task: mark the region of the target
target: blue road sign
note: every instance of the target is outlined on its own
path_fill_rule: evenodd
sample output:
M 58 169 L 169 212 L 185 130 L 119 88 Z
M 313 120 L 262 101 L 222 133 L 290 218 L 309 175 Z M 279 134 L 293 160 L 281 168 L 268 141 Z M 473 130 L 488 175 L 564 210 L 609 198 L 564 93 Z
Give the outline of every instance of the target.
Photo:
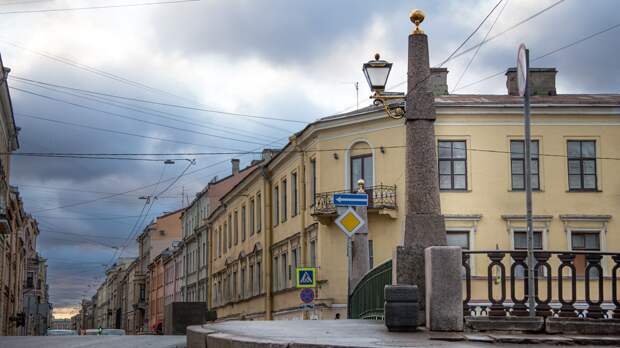
M 305 288 L 301 290 L 300 295 L 300 299 L 301 299 L 303 303 L 310 303 L 314 300 L 315 296 L 313 289 L 309 288 Z
M 333 194 L 333 201 L 334 205 L 339 206 L 368 206 L 368 196 L 366 193 L 344 194 Z
M 316 268 L 308 267 L 301 268 L 297 268 L 296 271 L 297 288 L 312 288 L 316 287 Z

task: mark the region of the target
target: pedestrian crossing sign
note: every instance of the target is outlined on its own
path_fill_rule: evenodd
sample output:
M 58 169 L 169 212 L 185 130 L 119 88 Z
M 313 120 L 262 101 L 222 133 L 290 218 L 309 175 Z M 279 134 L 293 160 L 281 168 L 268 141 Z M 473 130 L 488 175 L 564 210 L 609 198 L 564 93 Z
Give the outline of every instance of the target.
M 316 268 L 308 267 L 302 268 L 296 268 L 296 280 L 297 288 L 316 288 Z

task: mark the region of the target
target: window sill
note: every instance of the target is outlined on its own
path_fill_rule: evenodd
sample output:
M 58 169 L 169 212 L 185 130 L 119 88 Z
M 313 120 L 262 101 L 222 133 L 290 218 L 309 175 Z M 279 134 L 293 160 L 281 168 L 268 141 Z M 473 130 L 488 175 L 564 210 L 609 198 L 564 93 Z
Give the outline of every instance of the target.
M 526 191 L 523 189 L 509 189 L 508 192 L 523 193 Z M 546 191 L 544 190 L 538 189 L 536 190 L 532 190 L 532 193 L 543 193 Z
M 471 189 L 439 189 L 440 193 L 451 193 L 449 192 L 458 193 L 468 193 L 472 191 Z
M 600 193 L 604 191 L 598 189 L 588 190 L 574 190 L 576 189 L 570 190 L 570 189 L 565 191 L 568 193 Z

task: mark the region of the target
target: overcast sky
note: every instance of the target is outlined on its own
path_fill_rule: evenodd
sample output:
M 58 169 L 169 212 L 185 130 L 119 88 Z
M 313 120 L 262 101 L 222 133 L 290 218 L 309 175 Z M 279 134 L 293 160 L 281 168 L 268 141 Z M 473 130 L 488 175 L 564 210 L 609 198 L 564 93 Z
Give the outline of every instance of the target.
M 394 65 L 389 85 L 396 85 L 406 78 L 407 35 L 413 30 L 407 14 L 414 8 L 422 8 L 428 16 L 422 26 L 429 36 L 431 65 L 439 64 L 466 38 L 495 5 L 497 0 L 414 1 L 326 0 L 300 1 L 278 0 L 209 0 L 174 4 L 63 12 L 7 13 L 25 10 L 56 9 L 158 1 L 124 0 L 0 0 L 0 53 L 13 78 L 9 80 L 16 120 L 20 133 L 20 152 L 126 153 L 225 152 L 282 146 L 291 132 L 301 129 L 304 122 L 357 107 L 354 83 L 358 81 L 360 106 L 367 105 L 370 92 L 361 73 L 361 64 L 378 52 Z M 104 274 L 104 265 L 113 260 L 114 249 L 160 213 L 181 208 L 183 192 L 191 198 L 214 176 L 224 176 L 230 173 L 230 154 L 205 157 L 184 156 L 168 166 L 160 162 L 13 157 L 11 183 L 19 187 L 25 206 L 40 222 L 39 252 L 49 259 L 50 298 L 58 309 L 74 308 L 84 296 L 92 297 Z M 483 46 L 460 83 L 461 87 L 514 65 L 517 45 L 525 41 L 533 59 L 619 22 L 617 1 L 585 1 L 566 0 L 543 14 Z M 618 93 L 620 77 L 618 28 L 532 63 L 532 67 L 557 67 L 557 93 Z M 465 48 L 481 41 L 495 20 L 490 38 L 549 5 L 557 0 L 504 1 Z M 289 122 L 249 118 L 117 99 L 27 83 L 17 77 L 81 89 L 172 104 L 293 120 Z M 137 221 L 145 203 L 138 196 L 158 194 L 173 180 L 133 192 L 88 204 L 76 204 L 178 177 L 190 163 L 182 158 L 197 160 L 184 176 L 152 205 L 148 218 Z M 505 94 L 504 75 L 461 89 L 455 93 Z M 474 51 L 446 64 L 450 72 L 448 82 L 451 91 Z M 122 256 L 136 256 L 135 239 L 131 238 Z M 244 166 L 257 155 L 239 156 Z M 127 133 L 114 134 L 100 129 Z

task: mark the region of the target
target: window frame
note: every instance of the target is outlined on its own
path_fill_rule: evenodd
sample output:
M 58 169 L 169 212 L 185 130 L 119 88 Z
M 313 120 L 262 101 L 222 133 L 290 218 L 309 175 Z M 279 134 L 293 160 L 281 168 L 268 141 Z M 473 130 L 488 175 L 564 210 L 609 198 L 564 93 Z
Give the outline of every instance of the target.
M 278 185 L 275 185 L 273 189 L 273 203 L 274 201 L 273 208 L 273 225 L 275 226 L 279 225 L 280 215 L 280 206 L 279 202 L 280 198 L 280 190 Z
M 256 224 L 256 232 L 257 234 L 261 232 L 262 226 L 262 196 L 260 192 L 259 191 L 256 195 L 256 220 L 255 218 Z
M 311 168 L 310 173 L 311 177 L 310 184 L 311 182 L 310 188 L 311 192 L 310 193 L 311 205 L 309 206 L 313 207 L 316 205 L 317 183 L 317 163 L 316 158 L 312 158 L 311 160 L 310 158 L 310 166 Z
M 510 159 L 510 165 L 511 191 L 516 191 L 520 192 L 525 191 L 525 139 L 510 139 L 509 143 Z M 530 144 L 536 143 L 538 150 L 535 158 L 531 151 L 531 162 L 537 162 L 537 173 L 530 173 L 531 176 L 536 175 L 537 179 L 538 187 L 531 186 L 533 191 L 541 191 L 540 172 L 540 139 L 532 139 Z M 513 142 L 518 142 L 522 144 L 524 151 L 521 158 L 513 157 L 512 146 Z M 519 161 L 522 163 L 523 173 L 519 174 L 514 174 L 513 161 Z M 521 176 L 523 179 L 523 188 L 515 188 L 513 177 L 515 176 Z M 532 148 L 532 145 L 529 146 Z
M 599 183 L 598 165 L 597 156 L 597 139 L 566 139 L 567 163 L 567 170 L 568 188 L 569 192 L 597 192 Z M 594 146 L 594 157 L 583 157 L 583 144 L 590 141 Z M 571 157 L 569 150 L 569 145 L 571 142 L 575 142 L 579 143 L 580 153 L 579 157 Z M 584 161 L 594 161 L 594 174 L 584 174 Z M 585 175 L 594 175 L 594 188 L 584 188 Z M 571 161 L 579 161 L 580 172 L 577 174 L 571 174 L 570 169 L 570 165 Z M 570 177 L 579 175 L 580 179 L 580 188 L 572 188 Z
M 437 141 L 438 177 L 438 186 L 441 191 L 450 191 L 463 192 L 468 191 L 469 187 L 468 172 L 468 154 L 467 139 L 441 139 Z M 454 150 L 454 143 L 464 143 L 464 149 L 465 158 L 455 158 L 453 154 Z M 440 153 L 441 143 L 450 143 L 450 158 L 444 158 L 440 157 Z M 455 175 L 463 176 L 465 181 L 464 188 L 454 188 L 454 181 Z M 454 174 L 454 162 L 464 162 L 464 174 Z M 441 174 L 441 162 L 450 162 L 450 174 Z M 441 188 L 441 177 L 450 175 L 450 188 Z
M 281 193 L 280 191 L 281 196 L 281 200 L 280 204 L 281 208 L 281 214 L 280 218 L 282 223 L 286 222 L 288 217 L 288 182 L 287 178 L 284 178 L 281 182 Z
M 298 190 L 298 176 L 297 172 L 292 172 L 291 175 L 291 217 L 294 217 L 298 215 L 299 211 Z
M 359 155 L 351 156 L 349 160 L 349 174 L 350 188 L 351 192 L 358 192 L 357 180 L 354 180 L 353 175 L 354 171 L 353 170 L 353 164 L 355 160 L 360 160 L 361 165 L 360 172 L 362 180 L 365 176 L 366 178 L 365 172 L 366 173 L 365 159 L 369 157 L 371 162 L 369 170 L 372 177 L 372 182 L 374 179 L 374 157 L 372 153 L 368 153 Z M 365 189 L 372 187 L 373 183 L 371 182 L 367 182 L 364 178 L 365 182 Z
M 246 239 L 247 235 L 247 220 L 246 222 L 247 216 L 247 210 L 246 205 L 242 205 L 240 219 L 241 217 L 241 239 L 243 243 Z

